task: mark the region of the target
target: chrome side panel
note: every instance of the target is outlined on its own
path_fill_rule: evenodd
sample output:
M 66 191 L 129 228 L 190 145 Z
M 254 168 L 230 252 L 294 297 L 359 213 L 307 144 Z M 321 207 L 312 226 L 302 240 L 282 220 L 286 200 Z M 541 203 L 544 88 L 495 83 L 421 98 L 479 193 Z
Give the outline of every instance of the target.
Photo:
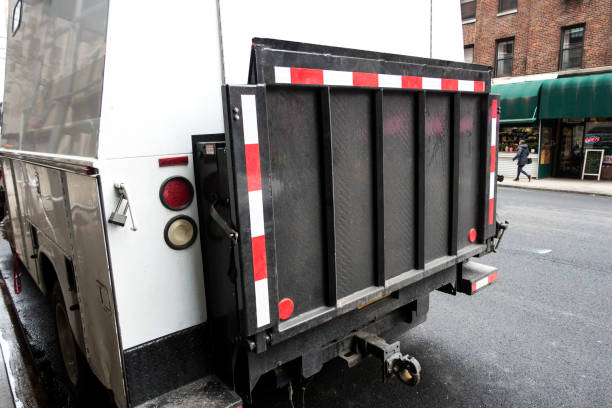
M 108 0 L 63 0 L 59 1 L 24 1 L 21 26 L 14 35 L 8 34 L 7 45 L 4 115 L 1 144 L 5 149 L 11 149 L 88 157 L 96 157 L 98 138 L 108 10 Z M 9 20 L 12 21 L 12 12 L 17 0 L 9 0 Z
M 41 232 L 49 238 L 66 252 L 70 252 L 69 224 L 67 218 L 67 213 L 64 198 L 64 194 L 60 171 L 46 167 L 26 163 L 24 167 L 25 171 L 26 185 L 25 190 L 29 221 Z
M 74 267 L 85 342 L 87 359 L 93 371 L 105 386 L 113 390 L 116 403 L 120 406 L 126 406 L 126 401 L 120 344 L 118 334 L 113 285 L 107 252 L 103 219 L 97 178 L 66 172 L 66 182 L 74 239 Z
M 12 160 L 13 172 L 17 194 L 17 204 L 21 217 L 21 225 L 23 234 L 24 248 L 23 254 L 20 254 L 20 258 L 28 271 L 39 287 L 41 287 L 41 280 L 38 272 L 37 261 L 31 257 L 34 253 L 34 250 L 31 225 L 29 221 L 30 209 L 30 201 L 28 197 L 28 182 L 26 172 L 25 163 L 19 160 Z
M 4 158 L 2 161 L 3 178 L 6 191 L 7 202 L 13 235 L 13 243 L 16 253 L 23 259 L 25 258 L 24 249 L 23 223 L 21 215 L 19 210 L 17 193 L 13 176 L 13 171 L 12 160 Z

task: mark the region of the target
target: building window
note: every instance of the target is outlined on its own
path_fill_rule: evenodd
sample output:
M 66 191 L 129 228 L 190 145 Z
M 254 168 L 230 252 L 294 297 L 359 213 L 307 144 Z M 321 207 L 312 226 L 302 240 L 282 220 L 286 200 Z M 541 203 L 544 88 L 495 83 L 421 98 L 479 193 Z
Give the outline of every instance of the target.
M 499 0 L 499 5 L 498 12 L 501 13 L 511 11 L 513 11 L 517 9 L 517 0 Z
M 463 22 L 476 20 L 475 19 L 476 13 L 476 0 L 461 0 L 461 13 Z
M 563 28 L 561 41 L 560 70 L 565 70 L 575 68 L 582 68 L 582 62 L 584 39 L 585 29 L 584 24 L 580 26 L 576 26 Z
M 514 43 L 514 39 L 504 39 L 497 41 L 495 63 L 495 77 L 512 76 L 513 65 Z
M 469 45 L 464 47 L 464 62 L 469 63 L 473 63 L 474 50 L 474 46 L 473 45 Z

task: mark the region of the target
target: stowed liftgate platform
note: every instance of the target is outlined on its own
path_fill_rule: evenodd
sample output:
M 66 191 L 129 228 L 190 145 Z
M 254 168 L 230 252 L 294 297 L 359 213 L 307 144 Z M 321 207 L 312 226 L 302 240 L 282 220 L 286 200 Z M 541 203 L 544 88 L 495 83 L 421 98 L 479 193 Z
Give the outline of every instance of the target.
M 415 322 L 424 320 L 430 292 L 441 287 L 472 293 L 472 285 L 467 289 L 462 274 L 468 258 L 490 252 L 495 233 L 495 149 L 497 130 L 497 98 L 490 95 L 490 72 L 483 66 L 303 44 L 255 39 L 248 86 L 224 86 L 226 135 L 194 136 L 202 218 L 209 318 L 218 348 L 227 349 L 227 353 L 217 353 L 219 369 L 236 378 L 237 372 L 248 373 L 244 382 L 248 393 L 262 374 L 292 360 L 300 360 L 302 375 L 313 375 L 328 359 L 343 353 L 348 345 L 338 340 L 356 336 L 355 331 L 389 316 Z M 245 347 L 231 364 L 222 354 L 232 355 L 232 341 L 238 338 Z M 494 279 L 491 269 L 475 278 Z M 235 370 L 243 356 L 243 370 Z

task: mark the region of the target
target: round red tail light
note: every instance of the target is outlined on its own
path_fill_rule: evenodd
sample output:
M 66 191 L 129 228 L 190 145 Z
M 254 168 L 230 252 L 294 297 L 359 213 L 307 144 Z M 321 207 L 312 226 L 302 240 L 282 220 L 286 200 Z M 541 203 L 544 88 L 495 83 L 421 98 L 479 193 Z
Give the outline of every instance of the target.
M 477 237 L 477 233 L 476 229 L 473 228 L 469 230 L 468 239 L 470 243 L 471 243 L 475 242 Z
M 160 189 L 160 200 L 165 207 L 171 210 L 181 210 L 189 206 L 193 199 L 194 191 L 193 187 L 190 182 L 185 177 L 175 176 L 164 181 Z

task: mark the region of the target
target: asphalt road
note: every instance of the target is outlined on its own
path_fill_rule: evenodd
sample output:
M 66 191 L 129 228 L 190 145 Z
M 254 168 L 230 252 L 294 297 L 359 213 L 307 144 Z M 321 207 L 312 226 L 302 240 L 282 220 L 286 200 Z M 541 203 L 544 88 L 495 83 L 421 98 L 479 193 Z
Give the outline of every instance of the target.
M 498 282 L 473 297 L 461 295 L 455 297 L 437 292 L 431 295 L 428 320 L 402 338 L 403 349 L 419 359 L 422 366 L 422 383 L 413 389 L 395 381 L 384 384 L 380 381 L 379 361 L 371 359 L 352 369 L 345 368 L 342 361 L 333 361 L 314 377 L 307 389 L 305 399 L 308 407 L 604 407 L 612 407 L 612 299 L 612 198 L 573 194 L 499 188 L 498 213 L 499 219 L 510 221 L 511 225 L 503 240 L 499 253 L 488 256 L 479 261 L 500 267 Z M 39 330 L 32 329 L 29 341 L 34 344 L 38 362 L 44 369 L 42 374 L 52 393 L 57 392 L 55 372 L 57 354 L 41 336 Z M 286 390 L 266 392 L 261 407 L 287 407 Z M 8 253 L 0 253 L 3 271 Z M 61 405 L 61 397 L 57 394 L 49 399 Z M 40 324 L 31 318 L 28 324 Z

